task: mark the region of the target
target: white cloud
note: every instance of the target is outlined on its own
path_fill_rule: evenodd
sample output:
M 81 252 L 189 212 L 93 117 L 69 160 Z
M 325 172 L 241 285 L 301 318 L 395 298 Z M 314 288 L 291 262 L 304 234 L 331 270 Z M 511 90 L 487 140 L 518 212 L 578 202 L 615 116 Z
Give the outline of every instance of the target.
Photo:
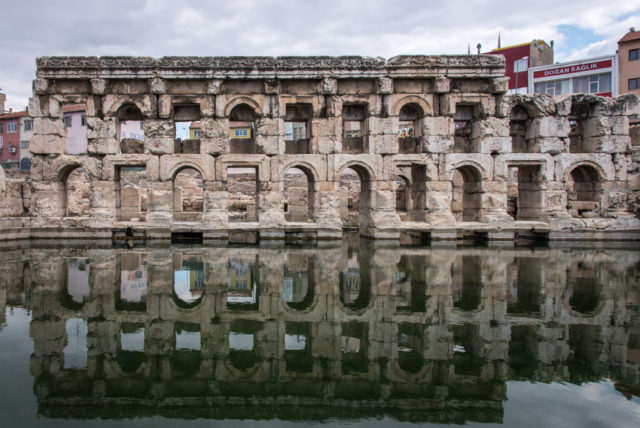
M 402 54 L 464 54 L 470 42 L 473 52 L 478 41 L 485 51 L 495 48 L 500 30 L 503 46 L 525 42 L 537 38 L 556 41 L 556 59 L 567 59 L 615 52 L 616 42 L 630 26 L 640 27 L 640 8 L 636 0 L 616 0 L 615 7 L 593 0 L 584 0 L 579 4 L 545 0 L 525 4 L 502 0 L 483 2 L 480 6 L 467 1 L 397 0 L 392 3 L 382 0 L 318 1 L 256 0 L 214 1 L 124 0 L 98 1 L 62 0 L 55 2 L 40 0 L 26 3 L 14 2 L 3 6 L 3 16 L 13 17 L 3 23 L 4 38 L 0 39 L 0 86 L 7 95 L 10 107 L 23 108 L 31 91 L 30 82 L 35 76 L 35 57 L 49 55 L 139 55 L 159 57 L 167 55 L 360 55 L 390 57 Z M 559 31 L 559 25 L 570 25 L 594 32 L 599 40 L 586 46 L 576 46 Z

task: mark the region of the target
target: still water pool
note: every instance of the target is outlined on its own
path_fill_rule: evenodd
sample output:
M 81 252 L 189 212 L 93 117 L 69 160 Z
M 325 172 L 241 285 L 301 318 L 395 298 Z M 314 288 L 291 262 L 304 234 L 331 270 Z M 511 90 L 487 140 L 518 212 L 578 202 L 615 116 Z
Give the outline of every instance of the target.
M 35 248 L 0 251 L 0 426 L 58 426 L 275 426 L 301 425 L 398 426 L 466 424 L 476 426 L 640 427 L 640 251 L 633 248 L 566 248 L 396 247 L 354 238 L 329 247 L 202 247 L 174 246 L 162 248 Z

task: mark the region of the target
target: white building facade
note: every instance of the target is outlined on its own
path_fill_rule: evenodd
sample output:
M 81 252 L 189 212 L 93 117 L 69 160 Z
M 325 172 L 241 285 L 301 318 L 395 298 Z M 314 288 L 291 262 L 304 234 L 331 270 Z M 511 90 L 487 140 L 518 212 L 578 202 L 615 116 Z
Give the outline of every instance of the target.
M 530 68 L 528 71 L 529 93 L 545 93 L 551 95 L 559 95 L 577 93 L 587 93 L 601 96 L 612 97 L 618 95 L 619 91 L 618 84 L 618 61 L 617 54 L 582 60 Z

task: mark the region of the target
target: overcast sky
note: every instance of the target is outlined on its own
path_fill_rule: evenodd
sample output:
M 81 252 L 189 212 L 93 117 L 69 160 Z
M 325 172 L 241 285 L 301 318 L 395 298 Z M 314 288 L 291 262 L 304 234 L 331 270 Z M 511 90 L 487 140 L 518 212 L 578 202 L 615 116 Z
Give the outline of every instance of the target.
M 33 0 L 26 2 L 4 2 L 1 9 L 3 21 L 0 43 L 0 87 L 7 96 L 6 108 L 23 109 L 31 92 L 31 82 L 35 75 L 35 58 L 39 56 L 68 55 L 134 55 L 160 57 L 170 55 L 208 56 L 231 55 L 355 55 L 390 57 L 403 54 L 466 54 L 469 43 L 473 52 L 478 42 L 482 44 L 482 52 L 497 48 L 498 31 L 501 33 L 502 46 L 527 42 L 537 38 L 555 41 L 556 62 L 616 53 L 617 40 L 633 26 L 640 29 L 640 2 L 636 0 L 583 0 L 579 1 L 543 0 L 524 2 L 501 0 L 486 1 L 430 0 L 312 0 L 192 0 L 91 0 Z

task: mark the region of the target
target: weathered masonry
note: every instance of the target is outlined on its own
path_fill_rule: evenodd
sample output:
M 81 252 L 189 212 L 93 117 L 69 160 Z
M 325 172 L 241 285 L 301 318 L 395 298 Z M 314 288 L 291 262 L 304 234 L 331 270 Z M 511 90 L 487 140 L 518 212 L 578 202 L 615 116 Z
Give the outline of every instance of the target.
M 402 56 L 389 59 L 353 57 L 101 57 L 39 57 L 30 112 L 35 118 L 31 180 L 23 184 L 0 177 L 4 215 L 3 238 L 38 237 L 108 238 L 122 232 L 151 239 L 169 239 L 173 233 L 195 233 L 207 240 L 235 240 L 251 231 L 260 239 L 284 239 L 293 236 L 315 239 L 340 239 L 344 227 L 358 227 L 362 235 L 382 239 L 397 239 L 403 232 L 431 239 L 452 239 L 472 235 L 488 239 L 512 240 L 515 236 L 540 236 L 552 239 L 640 239 L 640 221 L 637 216 L 640 141 L 631 142 L 627 116 L 640 113 L 638 99 L 632 95 L 609 99 L 585 95 L 554 98 L 544 95 L 507 96 L 501 56 Z M 82 154 L 65 153 L 64 107 L 79 104 L 85 107 L 88 145 Z M 138 120 L 145 139 L 122 138 L 123 130 Z M 189 125 L 190 138 L 178 138 L 178 128 Z

